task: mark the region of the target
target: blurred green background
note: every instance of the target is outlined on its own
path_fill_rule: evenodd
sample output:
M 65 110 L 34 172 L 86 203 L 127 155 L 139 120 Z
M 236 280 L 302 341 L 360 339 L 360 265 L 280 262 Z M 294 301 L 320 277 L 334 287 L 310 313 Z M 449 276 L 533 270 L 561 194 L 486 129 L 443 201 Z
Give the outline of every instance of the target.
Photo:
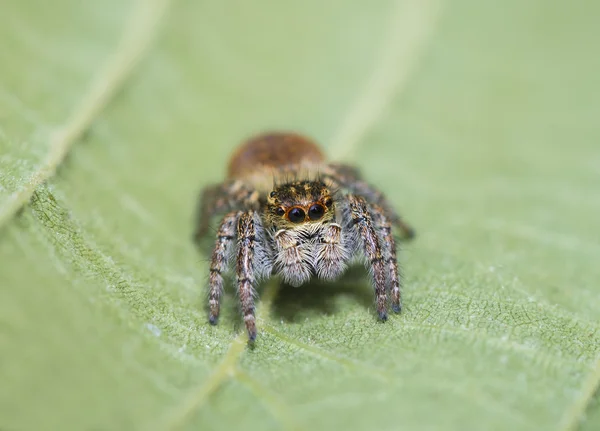
M 600 379 L 600 103 L 599 2 L 438 0 L 201 2 L 189 0 L 74 1 L 4 0 L 0 5 L 0 430 L 230 429 L 261 430 L 600 430 L 598 387 Z M 266 288 L 259 309 L 259 337 L 255 350 L 245 348 L 234 291 L 228 287 L 220 326 L 209 327 L 205 310 L 207 265 L 190 240 L 196 196 L 201 186 L 222 179 L 229 154 L 243 138 L 266 129 L 292 129 L 318 139 L 331 159 L 356 163 L 371 182 L 382 189 L 418 231 L 417 241 L 404 246 L 399 258 L 405 274 L 404 313 L 377 324 L 365 272 L 337 284 L 313 284 L 297 289 Z

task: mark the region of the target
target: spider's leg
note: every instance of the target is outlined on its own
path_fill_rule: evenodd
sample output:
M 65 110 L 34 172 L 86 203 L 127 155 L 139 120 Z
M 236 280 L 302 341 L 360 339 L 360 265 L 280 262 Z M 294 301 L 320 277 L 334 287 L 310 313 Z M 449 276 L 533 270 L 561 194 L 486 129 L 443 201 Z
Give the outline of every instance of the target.
M 257 208 L 259 203 L 259 193 L 245 186 L 241 180 L 234 180 L 218 184 L 205 187 L 202 191 L 198 202 L 197 223 L 195 238 L 197 241 L 205 235 L 208 230 L 210 221 L 213 216 L 217 214 L 238 209 Z
M 366 259 L 366 264 L 370 271 L 372 277 L 376 298 L 376 305 L 378 314 L 381 320 L 387 320 L 387 302 L 386 273 L 384 259 L 379 238 L 373 225 L 373 221 L 368 209 L 366 201 L 363 197 L 354 195 L 348 195 L 347 198 L 350 221 L 349 222 L 356 235 L 359 246 L 361 246 Z
M 382 253 L 387 272 L 388 282 L 390 286 L 392 310 L 397 313 L 401 311 L 401 281 L 398 268 L 397 257 L 397 248 L 390 223 L 389 223 L 382 208 L 376 205 L 371 205 L 371 212 L 375 227 L 380 234 Z
M 364 181 L 358 169 L 348 165 L 335 163 L 328 165 L 324 171 L 324 176 L 339 185 L 348 189 L 354 194 L 363 196 L 369 203 L 379 205 L 382 209 L 387 219 L 401 230 L 403 239 L 412 239 L 415 235 L 414 229 L 402 219 L 381 191 Z
M 393 223 L 401 230 L 402 234 L 402 239 L 409 240 L 413 239 L 415 237 L 416 233 L 413 227 L 404 221 L 401 217 L 397 216 L 395 220 L 393 220 Z
M 237 276 L 237 288 L 244 320 L 250 341 L 254 341 L 257 333 L 256 329 L 254 296 L 255 272 L 256 229 L 253 211 L 243 212 L 238 221 L 238 243 L 237 266 L 236 274 Z
M 209 279 L 209 301 L 210 313 L 209 320 L 212 325 L 217 323 L 220 310 L 220 302 L 223 291 L 223 278 L 222 274 L 226 269 L 228 265 L 232 246 L 235 242 L 236 226 L 236 221 L 239 216 L 238 212 L 231 212 L 224 217 L 217 232 L 217 239 L 213 251 L 211 259 Z
M 208 230 L 210 220 L 214 212 L 215 200 L 217 199 L 220 185 L 211 185 L 202 189 L 198 202 L 197 218 L 195 235 L 195 239 L 198 240 L 205 235 Z

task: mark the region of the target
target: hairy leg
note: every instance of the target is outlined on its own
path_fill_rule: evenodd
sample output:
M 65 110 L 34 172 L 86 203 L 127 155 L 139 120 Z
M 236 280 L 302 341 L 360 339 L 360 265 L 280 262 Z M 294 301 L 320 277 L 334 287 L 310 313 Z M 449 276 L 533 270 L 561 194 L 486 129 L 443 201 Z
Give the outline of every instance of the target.
M 382 208 L 376 205 L 371 205 L 372 210 L 371 213 L 373 217 L 375 228 L 379 233 L 381 240 L 382 253 L 387 272 L 388 282 L 390 287 L 392 310 L 397 313 L 401 311 L 401 281 L 398 268 L 397 257 L 397 248 L 390 223 L 389 223 Z
M 384 195 L 380 191 L 363 180 L 358 169 L 348 165 L 342 164 L 329 164 L 325 170 L 324 175 L 335 183 L 350 190 L 354 194 L 362 196 L 370 203 L 378 205 L 382 208 L 387 219 L 401 230 L 403 239 L 412 239 L 415 235 L 414 229 L 402 219 Z
M 350 219 L 350 223 L 356 234 L 358 244 L 362 249 L 366 259 L 366 264 L 370 271 L 372 278 L 375 292 L 377 311 L 381 320 L 387 320 L 387 302 L 386 273 L 383 255 L 381 245 L 365 200 L 362 196 L 348 195 L 347 197 Z
M 239 180 L 234 180 L 214 185 L 208 186 L 202 190 L 199 200 L 197 218 L 197 225 L 194 239 L 198 240 L 205 235 L 208 230 L 210 221 L 213 216 L 217 214 L 238 209 L 257 209 L 259 204 L 259 196 L 257 192 L 249 189 Z
M 256 281 L 255 270 L 256 227 L 253 210 L 244 213 L 239 217 L 237 229 L 238 229 L 238 243 L 237 266 L 237 286 L 242 312 L 248 335 L 250 342 L 254 341 L 256 337 L 255 307 L 254 300 L 254 285 Z
M 224 218 L 221 223 L 217 233 L 217 239 L 213 251 L 211 261 L 209 279 L 209 301 L 210 313 L 209 320 L 212 325 L 217 323 L 220 310 L 220 302 L 223 291 L 223 278 L 222 274 L 226 269 L 228 265 L 232 247 L 235 243 L 236 227 L 236 223 L 239 213 L 235 212 L 230 212 Z
M 313 264 L 319 278 L 327 280 L 335 280 L 345 271 L 347 262 L 349 258 L 350 252 L 344 243 L 342 235 L 342 229 L 340 225 L 336 223 L 331 223 L 325 227 L 322 235 L 315 246 L 315 259 Z

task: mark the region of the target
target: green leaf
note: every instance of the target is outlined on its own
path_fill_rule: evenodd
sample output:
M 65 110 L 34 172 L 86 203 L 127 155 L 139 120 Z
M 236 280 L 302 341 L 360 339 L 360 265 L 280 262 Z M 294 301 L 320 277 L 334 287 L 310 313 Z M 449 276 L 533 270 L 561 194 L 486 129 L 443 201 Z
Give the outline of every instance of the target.
M 0 18 L 0 321 L 0 429 L 329 429 L 590 430 L 599 428 L 597 393 L 600 376 L 600 228 L 598 99 L 600 64 L 593 42 L 599 38 L 598 5 L 587 2 L 505 2 L 388 0 L 376 2 L 208 2 L 145 0 L 93 2 L 4 1 Z M 259 337 L 254 349 L 247 348 L 232 287 L 228 289 L 219 326 L 208 326 L 206 311 L 207 256 L 197 253 L 191 240 L 198 189 L 222 178 L 229 153 L 247 136 L 269 128 L 298 130 L 319 140 L 331 158 L 352 162 L 399 207 L 419 235 L 399 253 L 404 275 L 404 312 L 383 324 L 376 322 L 368 279 L 360 267 L 339 283 L 313 283 L 298 289 L 278 288 L 276 279 L 260 288 Z

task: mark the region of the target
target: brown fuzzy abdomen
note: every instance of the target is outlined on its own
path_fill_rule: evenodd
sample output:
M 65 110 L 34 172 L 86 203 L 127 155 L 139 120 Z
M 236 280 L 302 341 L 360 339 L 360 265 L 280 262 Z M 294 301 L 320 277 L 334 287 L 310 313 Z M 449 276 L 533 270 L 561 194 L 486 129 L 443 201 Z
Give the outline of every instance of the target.
M 324 155 L 316 144 L 307 138 L 293 133 L 273 132 L 256 136 L 243 143 L 232 155 L 228 168 L 228 178 L 235 178 L 244 177 L 265 169 L 274 168 L 280 168 L 292 165 L 298 165 L 308 163 L 321 163 L 324 159 Z

